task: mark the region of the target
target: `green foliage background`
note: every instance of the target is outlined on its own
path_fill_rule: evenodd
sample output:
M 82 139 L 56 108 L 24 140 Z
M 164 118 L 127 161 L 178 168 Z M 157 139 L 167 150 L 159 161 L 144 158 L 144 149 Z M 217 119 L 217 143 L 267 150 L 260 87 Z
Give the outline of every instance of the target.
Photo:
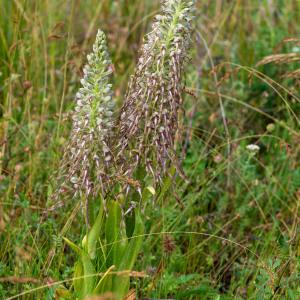
M 300 53 L 299 41 L 282 42 L 288 38 L 299 38 L 300 2 L 291 0 L 233 1 L 198 1 L 193 47 L 187 66 L 184 127 L 185 131 L 179 153 L 182 157 L 187 180 L 179 179 L 160 205 L 147 205 L 145 212 L 145 220 L 148 233 L 135 269 L 150 275 L 145 279 L 132 278 L 138 297 L 182 299 L 300 299 L 299 268 L 300 145 L 299 117 L 300 113 L 299 78 L 285 78 L 284 73 L 299 69 L 299 63 L 257 65 L 265 56 L 280 53 Z M 52 175 L 57 168 L 70 127 L 69 113 L 74 105 L 73 99 L 79 84 L 86 55 L 90 50 L 98 27 L 106 32 L 114 65 L 114 83 L 117 99 L 121 103 L 129 77 L 133 70 L 144 34 L 148 31 L 153 16 L 159 9 L 159 1 L 123 0 L 118 1 L 72 0 L 0 0 L 0 265 L 0 298 L 5 299 L 52 281 L 71 279 L 75 256 L 62 240 L 63 235 L 79 243 L 85 234 L 81 215 L 76 204 L 71 202 L 58 211 L 44 216 L 43 211 L 50 203 Z M 59 299 L 54 286 L 26 294 L 18 299 Z M 256 144 L 261 148 L 256 154 L 246 149 L 248 144 Z M 224 107 L 227 131 L 222 120 L 220 100 Z M 28 278 L 28 283 L 18 283 L 17 278 Z M 38 279 L 39 283 L 31 283 L 30 278 Z

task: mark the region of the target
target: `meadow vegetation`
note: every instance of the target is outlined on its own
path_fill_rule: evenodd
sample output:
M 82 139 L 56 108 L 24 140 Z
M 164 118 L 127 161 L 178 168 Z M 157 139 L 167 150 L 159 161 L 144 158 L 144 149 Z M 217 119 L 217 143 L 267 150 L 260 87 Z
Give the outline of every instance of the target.
M 178 117 L 166 131 L 172 132 L 168 141 L 168 155 L 155 145 L 156 137 L 151 131 L 141 136 L 148 116 L 144 107 L 139 110 L 139 124 L 133 134 L 128 130 L 131 113 L 125 109 L 134 106 L 136 90 L 128 88 L 147 81 L 147 76 L 136 68 L 147 60 L 147 49 L 141 53 L 145 35 L 151 41 L 149 35 L 156 16 L 161 10 L 161 1 L 135 0 L 84 0 L 48 0 L 42 1 L 20 0 L 0 0 L 0 299 L 73 299 L 87 295 L 91 281 L 73 281 L 74 273 L 85 276 L 86 250 L 91 260 L 99 253 L 89 279 L 104 278 L 101 282 L 91 282 L 92 289 L 105 294 L 101 299 L 111 299 L 110 291 L 117 285 L 117 298 L 126 291 L 127 299 L 300 299 L 300 251 L 299 228 L 300 186 L 300 77 L 299 2 L 278 0 L 196 1 L 188 54 L 184 55 L 185 67 L 180 78 L 180 89 L 169 100 L 181 106 Z M 71 196 L 68 190 L 59 190 L 60 206 L 56 200 L 57 188 L 61 182 L 62 162 L 72 133 L 72 117 L 76 104 L 74 100 L 81 85 L 88 54 L 92 52 L 99 27 L 105 34 L 112 63 L 108 66 L 111 84 L 105 98 L 114 90 L 114 114 L 118 115 L 125 111 L 124 117 L 106 127 L 117 132 L 119 139 L 105 138 L 110 147 L 118 147 L 113 184 L 105 177 L 107 166 L 91 178 L 99 176 L 109 183 L 105 189 L 118 196 L 120 205 L 115 205 L 114 199 L 104 199 L 100 188 L 93 190 L 96 200 L 89 207 Z M 78 179 L 85 171 L 71 161 L 67 166 L 76 171 L 71 177 L 77 190 Z M 111 155 L 104 148 L 100 163 L 110 161 Z M 150 91 L 175 83 L 171 81 L 159 82 Z M 112 246 L 117 241 L 123 241 L 123 253 Z M 170 70 L 164 59 L 158 70 Z M 153 56 L 156 60 L 162 53 L 154 48 Z M 132 254 L 122 264 L 121 259 L 127 252 Z M 96 234 L 102 237 L 95 242 L 89 237 Z M 145 151 L 137 151 L 136 139 Z M 122 192 L 129 186 L 133 188 L 127 194 Z M 75 163 L 82 161 L 82 157 L 73 158 Z M 131 273 L 118 274 L 130 268 Z M 164 111 L 154 106 L 158 114 Z M 132 153 L 138 153 L 138 163 Z M 170 78 L 178 77 L 176 71 Z M 86 172 L 94 172 L 95 166 Z M 117 269 L 109 268 L 113 263 Z M 182 103 L 175 97 L 182 97 Z

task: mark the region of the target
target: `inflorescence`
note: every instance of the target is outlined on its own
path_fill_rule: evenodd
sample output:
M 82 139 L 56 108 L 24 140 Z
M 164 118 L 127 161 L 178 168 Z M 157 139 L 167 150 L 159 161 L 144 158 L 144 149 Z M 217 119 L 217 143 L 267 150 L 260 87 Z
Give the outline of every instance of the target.
M 148 34 L 142 47 L 136 70 L 130 81 L 123 105 L 118 120 L 114 122 L 114 104 L 110 76 L 112 72 L 112 65 L 108 52 L 105 35 L 102 31 L 98 31 L 92 53 L 87 56 L 88 63 L 84 68 L 84 77 L 81 81 L 82 86 L 76 96 L 76 104 L 73 116 L 73 126 L 69 143 L 65 152 L 60 169 L 61 177 L 61 183 L 57 195 L 72 190 L 74 195 L 86 200 L 101 194 L 103 199 L 111 183 L 117 183 L 128 190 L 129 185 L 118 182 L 118 178 L 135 179 L 135 171 L 141 167 L 152 177 L 155 183 L 160 183 L 170 170 L 171 165 L 178 165 L 175 149 L 179 115 L 182 104 L 182 85 L 183 69 L 190 43 L 192 28 L 191 24 L 194 12 L 194 2 L 181 0 L 164 0 L 162 14 L 156 16 L 156 20 L 152 26 L 152 31 Z
M 179 0 L 169 0 L 164 2 L 162 14 L 156 16 L 156 20 L 152 26 L 152 31 L 147 35 L 145 43 L 142 47 L 135 73 L 131 79 L 122 109 L 119 121 L 119 146 L 117 157 L 121 162 L 121 168 L 126 175 L 131 177 L 139 164 L 144 165 L 148 173 L 152 174 L 156 182 L 160 182 L 169 169 L 171 163 L 178 165 L 175 152 L 175 139 L 178 128 L 178 117 L 182 102 L 182 72 L 190 42 L 190 37 L 192 29 L 191 24 L 193 16 L 194 2 Z
M 99 192 L 103 193 L 110 178 L 110 173 L 111 163 L 113 158 L 110 145 L 110 139 L 112 135 L 114 125 L 113 120 L 114 108 L 115 104 L 113 98 L 112 86 L 110 79 L 112 72 L 112 63 L 109 56 L 105 34 L 99 30 L 97 34 L 92 53 L 87 56 L 87 63 L 83 70 L 84 76 L 81 82 L 82 86 L 76 95 L 76 101 L 75 110 L 72 117 L 73 121 L 73 125 L 68 145 L 62 161 L 60 173 L 62 184 L 61 183 L 59 194 L 67 190 L 73 191 L 74 196 L 84 197 L 86 199 L 90 196 L 96 196 Z

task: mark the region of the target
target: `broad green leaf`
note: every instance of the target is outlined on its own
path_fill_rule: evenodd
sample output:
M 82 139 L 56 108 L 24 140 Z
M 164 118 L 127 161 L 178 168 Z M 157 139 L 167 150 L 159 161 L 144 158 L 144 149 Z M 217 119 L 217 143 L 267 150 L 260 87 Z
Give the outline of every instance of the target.
M 94 259 L 96 256 L 96 251 L 97 241 L 100 237 L 102 225 L 103 213 L 103 207 L 101 204 L 99 211 L 99 212 L 94 224 L 88 234 L 87 239 L 87 249 L 89 256 L 90 254 L 91 259 Z
M 131 271 L 133 267 L 137 257 L 142 245 L 144 230 L 144 225 L 139 211 L 136 209 L 135 216 L 135 227 L 133 235 L 129 242 L 119 267 L 119 271 Z M 120 299 L 125 296 L 129 288 L 130 278 L 128 274 L 123 276 L 115 276 L 113 283 L 113 290 Z
M 84 297 L 92 294 L 94 289 L 96 280 L 96 276 L 95 274 L 96 272 L 94 267 L 88 254 L 83 251 L 81 252 L 83 252 L 81 256 L 82 263 L 84 272 L 84 286 L 83 291 L 84 289 L 83 295 Z
M 105 233 L 107 245 L 107 267 L 109 267 L 113 265 L 115 260 L 118 255 L 117 251 L 118 247 L 117 248 L 118 240 L 120 239 L 120 235 L 121 213 L 121 209 L 118 202 L 114 201 L 111 201 L 108 206 L 108 217 L 106 223 L 105 229 Z
M 88 254 L 82 249 L 76 245 L 68 239 L 64 237 L 65 238 L 63 238 L 66 242 L 79 256 L 82 264 L 83 270 L 83 277 L 84 275 L 83 282 L 83 288 L 82 297 L 89 295 L 93 292 L 95 284 L 95 275 L 94 275 L 96 272 L 94 267 Z
M 82 298 L 83 288 L 84 279 L 82 278 L 75 279 L 78 277 L 82 277 L 84 273 L 83 266 L 81 261 L 77 261 L 75 264 L 74 271 L 74 278 L 73 282 L 74 286 L 74 289 L 76 293 L 79 297 L 80 298 Z

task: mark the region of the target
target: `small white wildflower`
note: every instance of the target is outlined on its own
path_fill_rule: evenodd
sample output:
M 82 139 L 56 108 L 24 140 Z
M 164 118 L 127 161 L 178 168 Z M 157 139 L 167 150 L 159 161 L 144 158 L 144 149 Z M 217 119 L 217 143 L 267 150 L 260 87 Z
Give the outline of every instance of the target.
M 254 144 L 250 144 L 246 146 L 246 149 L 252 152 L 257 152 L 261 149 L 260 148 L 258 145 Z
M 73 177 L 70 179 L 71 183 L 75 184 L 78 183 L 78 178 L 74 176 L 75 177 Z

